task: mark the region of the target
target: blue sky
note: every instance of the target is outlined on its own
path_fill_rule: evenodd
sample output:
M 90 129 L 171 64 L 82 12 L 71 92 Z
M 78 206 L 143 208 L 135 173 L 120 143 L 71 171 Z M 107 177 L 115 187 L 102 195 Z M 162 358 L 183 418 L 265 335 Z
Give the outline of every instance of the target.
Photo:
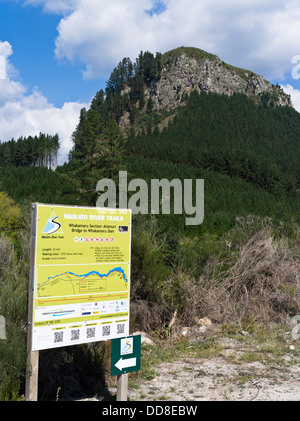
M 183 45 L 197 47 L 218 55 L 223 60 L 233 65 L 251 70 L 263 76 L 274 84 L 279 83 L 291 95 L 295 108 L 300 111 L 300 70 L 297 66 L 300 61 L 300 0 L 226 0 L 109 0 L 0 0 L 0 140 L 6 141 L 13 137 L 26 136 L 40 132 L 59 133 L 61 141 L 60 163 L 65 161 L 71 145 L 70 137 L 77 124 L 80 110 L 83 106 L 88 107 L 89 102 L 98 90 L 105 87 L 105 82 L 113 69 L 123 57 L 129 57 L 134 61 L 140 51 L 163 52 Z
M 73 101 L 88 102 L 99 88 L 99 85 L 105 85 L 105 79 L 91 79 L 87 80 L 82 78 L 83 65 L 71 63 L 67 61 L 59 62 L 55 57 L 55 41 L 57 34 L 57 27 L 61 19 L 61 14 L 52 14 L 44 12 L 42 7 L 35 6 L 27 7 L 18 2 L 0 0 L 0 41 L 7 41 L 12 45 L 13 51 L 10 61 L 19 74 L 17 79 L 21 80 L 30 91 L 37 87 L 46 96 L 49 102 L 61 107 L 67 101 Z

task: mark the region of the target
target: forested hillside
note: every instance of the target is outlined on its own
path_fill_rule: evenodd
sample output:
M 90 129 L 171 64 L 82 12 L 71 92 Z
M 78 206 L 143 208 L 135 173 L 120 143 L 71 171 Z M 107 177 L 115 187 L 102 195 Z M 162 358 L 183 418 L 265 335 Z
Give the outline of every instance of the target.
M 0 391 L 0 399 L 12 399 L 22 393 L 24 385 L 25 326 L 29 256 L 30 203 L 36 201 L 50 203 L 95 206 L 98 195 L 95 187 L 101 178 L 113 179 L 118 184 L 119 170 L 127 171 L 129 180 L 140 178 L 150 183 L 152 179 L 205 179 L 205 211 L 203 224 L 196 226 L 186 226 L 185 215 L 133 215 L 131 290 L 131 329 L 158 330 L 163 333 L 175 312 L 181 324 L 192 325 L 198 317 L 208 316 L 216 323 L 252 330 L 271 321 L 281 323 L 300 312 L 299 240 L 300 206 L 300 114 L 295 111 L 282 91 L 250 72 L 235 68 L 200 50 L 182 48 L 165 54 L 141 53 L 134 63 L 125 57 L 112 72 L 105 90 L 98 90 L 89 109 L 82 109 L 72 137 L 73 144 L 68 163 L 55 168 L 59 140 L 57 136 L 43 135 L 0 143 L 0 225 L 2 229 L 0 243 L 0 281 L 3 286 L 0 296 L 0 313 L 7 318 L 9 342 L 0 342 L 0 371 L 3 375 Z M 83 348 L 64 354 L 65 359 L 84 360 L 87 366 L 101 371 L 94 358 L 103 356 L 101 349 Z M 51 370 L 51 363 L 46 354 L 41 369 L 41 397 L 45 399 L 55 395 L 57 384 L 45 381 Z M 215 77 L 218 92 L 206 87 L 205 74 Z M 192 70 L 187 67 L 188 81 L 182 74 L 182 67 L 175 69 L 180 66 L 196 65 Z M 204 69 L 198 80 L 195 73 L 198 68 Z M 229 83 L 239 80 L 235 88 Z M 21 344 L 17 350 L 14 345 L 17 341 Z M 169 89 L 163 90 L 164 80 Z M 12 219 L 5 217 L 10 212 Z M 172 97 L 176 101 L 170 106 Z
M 167 57 L 155 56 L 141 53 L 134 67 L 128 65 L 128 60 L 124 59 L 113 72 L 107 84 L 106 95 L 102 90 L 96 94 L 89 110 L 82 109 L 79 123 L 73 135 L 74 146 L 70 154 L 70 168 L 74 177 L 84 180 L 83 188 L 86 194 L 90 193 L 94 200 L 94 179 L 104 177 L 103 168 L 109 167 L 105 174 L 118 181 L 118 170 L 123 169 L 129 171 L 129 177 L 168 179 L 205 178 L 205 222 L 199 229 L 188 228 L 191 233 L 220 229 L 219 234 L 233 225 L 236 216 L 249 214 L 266 215 L 281 219 L 290 218 L 298 220 L 300 166 L 300 116 L 291 106 L 278 106 L 270 102 L 267 94 L 259 95 L 259 104 L 243 94 L 237 93 L 230 95 L 201 92 L 194 90 L 181 96 L 181 105 L 171 110 L 153 109 L 153 100 L 150 95 L 146 106 L 145 99 L 150 84 L 155 95 L 155 87 L 159 80 L 162 64 Z M 164 226 L 173 224 L 175 230 L 183 226 L 183 219 L 173 215 L 164 219 Z M 129 114 L 130 126 L 123 128 L 122 117 Z M 90 167 L 90 174 L 86 177 L 80 169 Z M 141 87 L 137 97 L 135 89 L 137 79 Z

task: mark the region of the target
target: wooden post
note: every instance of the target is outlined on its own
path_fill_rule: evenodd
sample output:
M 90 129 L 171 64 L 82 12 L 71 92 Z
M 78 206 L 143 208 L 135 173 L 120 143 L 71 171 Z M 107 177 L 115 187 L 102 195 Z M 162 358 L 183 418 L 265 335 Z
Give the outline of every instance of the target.
M 117 401 L 127 401 L 128 395 L 128 374 L 122 374 L 118 376 L 117 377 Z
M 38 399 L 38 375 L 39 355 L 39 351 L 28 351 L 27 362 L 26 388 L 25 396 L 25 400 L 28 401 L 37 401 Z
M 37 207 L 35 203 L 32 206 L 31 236 L 30 249 L 30 273 L 29 286 L 28 309 L 28 317 L 27 340 L 27 365 L 26 380 L 25 401 L 38 401 L 38 375 L 39 355 L 39 351 L 32 351 L 32 340 L 33 318 L 34 296 L 34 281 L 35 259 L 35 250 L 36 228 L 36 221 Z

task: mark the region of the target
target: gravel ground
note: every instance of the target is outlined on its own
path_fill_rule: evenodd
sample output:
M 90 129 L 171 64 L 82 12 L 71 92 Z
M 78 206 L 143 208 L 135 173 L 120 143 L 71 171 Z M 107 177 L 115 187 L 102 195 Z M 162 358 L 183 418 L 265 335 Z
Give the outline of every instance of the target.
M 153 366 L 151 380 L 146 380 L 143 375 L 133 379 L 129 376 L 128 401 L 166 401 L 274 401 L 300 401 L 300 341 L 294 341 L 288 340 L 285 347 L 285 352 L 276 353 L 276 342 L 259 344 L 250 338 L 237 339 L 226 336 L 218 338 L 218 351 L 207 357 L 201 358 L 187 356 L 172 362 L 165 362 Z M 112 383 L 109 391 L 113 401 L 116 392 L 116 386 Z M 83 400 L 106 400 L 103 396 Z M 205 342 L 205 337 L 201 339 Z
M 246 352 L 249 360 L 249 348 L 240 342 L 229 338 L 224 338 L 221 342 L 223 348 L 220 355 L 206 359 L 185 358 L 174 362 L 161 364 L 154 369 L 159 374 L 149 381 L 141 381 L 137 389 L 129 389 L 129 399 L 137 401 L 246 401 L 300 401 L 300 359 L 297 352 L 292 349 L 280 359 L 280 363 L 269 354 L 263 354 L 261 361 L 247 362 L 242 359 Z

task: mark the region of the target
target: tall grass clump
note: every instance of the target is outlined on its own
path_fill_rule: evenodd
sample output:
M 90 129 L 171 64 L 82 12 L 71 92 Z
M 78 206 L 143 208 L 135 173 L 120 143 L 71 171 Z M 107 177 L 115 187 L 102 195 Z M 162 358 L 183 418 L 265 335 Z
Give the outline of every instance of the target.
M 137 327 L 149 330 L 168 325 L 176 311 L 177 322 L 186 326 L 195 324 L 202 317 L 208 317 L 216 323 L 243 326 L 258 324 L 269 325 L 277 323 L 288 323 L 291 317 L 300 313 L 300 230 L 298 225 L 274 223 L 271 218 L 264 218 L 251 216 L 236 219 L 235 227 L 221 237 L 213 236 L 171 238 L 148 226 L 137 232 L 133 238 L 132 281 L 132 309 L 133 321 Z
M 203 272 L 199 278 L 180 273 L 181 305 L 184 309 L 183 318 L 184 323 L 191 324 L 199 317 L 207 316 L 216 323 L 236 325 L 242 327 L 258 324 L 268 326 L 279 323 L 288 324 L 291 317 L 300 313 L 300 257 L 299 227 L 282 225 L 274 226 L 270 218 L 264 219 L 252 217 L 238 219 L 236 227 L 222 238 L 222 249 L 217 253 L 213 253 L 204 266 Z M 174 285 L 179 283 L 174 280 Z

